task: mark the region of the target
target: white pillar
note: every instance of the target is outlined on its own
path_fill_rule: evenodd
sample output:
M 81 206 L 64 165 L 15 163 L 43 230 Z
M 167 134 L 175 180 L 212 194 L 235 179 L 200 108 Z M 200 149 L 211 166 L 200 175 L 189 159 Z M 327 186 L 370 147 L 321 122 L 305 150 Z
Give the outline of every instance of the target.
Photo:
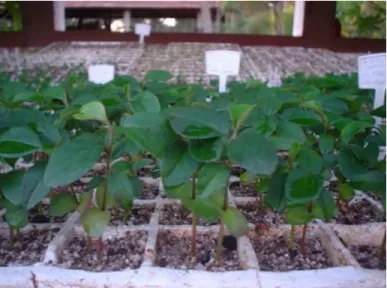
M 203 33 L 213 33 L 213 26 L 210 8 L 208 2 L 206 1 L 202 1 L 200 7 L 201 5 L 201 17 L 202 23 Z
M 131 30 L 131 11 L 129 10 L 125 10 L 123 16 L 124 28 L 124 32 L 130 32 Z
M 298 0 L 300 1 L 294 1 L 294 8 L 293 27 L 293 37 L 301 37 L 303 36 L 304 22 L 305 4 L 305 1 Z
M 57 31 L 64 31 L 66 30 L 65 15 L 65 2 L 63 1 L 55 1 L 53 2 L 54 8 L 54 30 Z
M 202 32 L 202 12 L 201 14 L 200 9 L 197 13 L 196 22 L 196 27 L 198 32 Z

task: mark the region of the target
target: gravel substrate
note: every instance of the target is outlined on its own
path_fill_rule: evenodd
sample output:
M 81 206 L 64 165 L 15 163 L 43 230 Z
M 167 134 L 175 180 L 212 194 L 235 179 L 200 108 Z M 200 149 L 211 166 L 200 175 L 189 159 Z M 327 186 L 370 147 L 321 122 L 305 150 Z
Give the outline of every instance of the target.
M 154 211 L 155 207 L 154 205 L 134 205 L 130 213 L 126 218 L 125 215 L 125 211 L 120 208 L 116 208 L 112 211 L 111 216 L 110 225 L 115 226 L 128 225 L 126 226 L 137 225 L 144 225 L 149 224 L 150 219 L 151 215 Z M 125 217 L 125 220 L 122 218 Z
M 368 201 L 363 199 L 358 202 L 354 203 L 351 205 L 341 205 L 339 214 L 332 220 L 333 223 L 352 225 L 364 224 L 372 222 L 385 222 L 385 215 L 381 215 L 381 213 Z
M 59 216 L 51 216 L 49 212 L 49 205 L 43 204 L 41 206 L 41 210 L 40 212 L 38 206 L 36 206 L 29 211 L 29 216 L 28 214 L 29 222 L 32 223 L 62 223 L 66 221 L 68 216 L 68 214 L 67 213 L 63 215 Z
M 14 243 L 7 237 L 0 235 L 0 267 L 5 266 L 22 266 L 31 265 L 35 263 L 40 261 L 48 245 L 55 235 L 60 229 L 53 229 L 49 230 L 33 230 L 25 233 L 21 233 L 18 235 L 14 231 Z
M 285 221 L 283 213 L 279 213 L 265 207 L 262 209 L 257 202 L 253 201 L 255 202 L 237 203 L 237 208 L 243 213 L 246 218 L 248 222 L 257 225 L 277 225 L 284 224 Z
M 348 247 L 350 251 L 352 254 L 363 268 L 372 269 L 376 269 L 385 270 L 386 268 L 386 263 L 385 259 L 386 255 L 384 253 L 384 258 L 381 262 L 379 255 L 380 255 L 380 247 L 377 247 L 365 245 L 360 245 L 362 246 L 350 246 Z
M 162 207 L 162 210 L 160 216 L 160 222 L 159 220 L 160 225 L 191 225 L 192 223 L 192 216 L 190 212 L 182 207 L 180 204 L 167 204 Z M 218 225 L 221 222 L 218 220 L 214 222 L 208 222 L 198 217 L 197 218 L 197 225 L 200 226 Z
M 157 186 L 144 183 L 143 184 L 142 189 L 140 197 L 140 199 L 147 200 L 151 200 L 156 198 L 159 194 L 159 190 Z
M 323 245 L 317 238 L 310 238 L 307 240 L 306 255 L 302 255 L 299 240 L 295 240 L 294 245 L 295 250 L 290 252 L 288 242 L 284 236 L 272 236 L 260 235 L 255 233 L 248 236 L 252 242 L 255 251 L 257 255 L 261 271 L 272 271 L 276 272 L 280 271 L 303 270 L 320 269 L 330 267 L 332 267 L 327 254 Z
M 156 266 L 163 267 L 181 269 L 207 270 L 214 271 L 226 271 L 241 270 L 237 252 L 237 250 L 228 250 L 222 247 L 222 252 L 221 263 L 217 266 L 212 265 L 215 258 L 215 249 L 217 241 L 217 237 L 216 233 L 211 234 L 198 233 L 197 237 L 196 246 L 197 251 L 196 258 L 190 257 L 191 237 L 184 235 L 185 236 L 177 235 L 171 231 L 168 230 L 163 232 L 159 232 L 157 239 L 157 251 Z
M 136 269 L 140 267 L 142 262 L 147 238 L 147 231 L 137 231 L 133 232 L 127 232 L 125 237 L 117 239 L 118 238 L 104 240 L 103 247 L 102 265 L 98 263 L 97 254 L 95 248 L 97 243 L 93 243 L 93 251 L 90 255 L 88 252 L 87 243 L 86 238 L 78 236 L 73 239 L 67 248 L 63 250 L 58 266 L 65 268 L 76 269 L 99 272 L 102 271 L 119 271 L 127 268 Z
M 234 182 L 230 184 L 230 188 L 231 192 L 234 197 L 256 197 L 258 196 L 258 192 L 255 190 L 255 186 L 257 186 L 253 183 L 246 184 L 242 184 L 239 182 Z

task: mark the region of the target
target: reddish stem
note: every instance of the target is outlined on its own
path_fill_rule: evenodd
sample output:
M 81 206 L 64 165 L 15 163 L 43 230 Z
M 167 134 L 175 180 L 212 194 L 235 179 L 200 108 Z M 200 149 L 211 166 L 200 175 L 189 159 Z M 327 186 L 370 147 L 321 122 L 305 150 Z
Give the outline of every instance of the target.
M 100 264 L 102 264 L 102 258 L 103 244 L 102 237 L 99 237 L 97 241 L 97 246 L 98 262 Z
M 305 245 L 306 239 L 307 225 L 306 223 L 303 227 L 303 231 L 301 243 L 301 251 L 302 255 L 304 255 L 305 257 L 306 251 L 306 243 Z
M 87 241 L 88 253 L 91 254 L 92 252 L 92 241 L 91 237 L 87 236 Z

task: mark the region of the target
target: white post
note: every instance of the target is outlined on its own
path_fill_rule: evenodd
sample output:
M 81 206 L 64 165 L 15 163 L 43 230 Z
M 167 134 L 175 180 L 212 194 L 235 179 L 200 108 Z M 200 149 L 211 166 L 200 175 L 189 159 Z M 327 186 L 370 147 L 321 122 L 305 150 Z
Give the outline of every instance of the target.
M 206 1 L 202 1 L 200 7 L 201 5 L 201 17 L 203 28 L 203 33 L 213 33 L 213 26 L 210 8 L 208 2 Z
M 293 37 L 302 37 L 303 35 L 304 21 L 305 5 L 305 1 L 299 0 L 301 1 L 295 1 L 294 4 L 294 8 L 293 27 Z
M 65 15 L 65 2 L 63 1 L 55 1 L 54 3 L 53 1 L 54 9 L 54 30 L 57 31 L 64 31 L 66 30 Z
M 197 12 L 196 23 L 196 27 L 198 32 L 202 32 L 202 26 L 203 28 L 202 21 L 202 16 L 201 18 L 202 14 L 200 10 Z
M 131 30 L 130 25 L 131 27 L 131 11 L 129 10 L 125 10 L 123 15 L 124 27 L 124 32 L 130 32 Z

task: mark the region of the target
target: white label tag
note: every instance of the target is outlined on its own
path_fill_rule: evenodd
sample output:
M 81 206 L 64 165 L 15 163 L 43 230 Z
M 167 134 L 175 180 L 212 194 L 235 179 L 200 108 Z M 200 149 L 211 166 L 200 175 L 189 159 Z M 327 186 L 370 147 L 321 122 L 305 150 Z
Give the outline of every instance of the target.
M 92 65 L 88 67 L 88 80 L 96 84 L 105 84 L 109 82 L 114 79 L 114 66 L 112 65 Z
M 378 54 L 374 54 L 366 55 L 358 57 L 358 82 L 359 88 L 367 89 L 386 88 L 386 53 L 380 53 Z
M 138 35 L 139 35 L 139 43 L 143 43 L 144 41 L 144 36 L 149 36 L 151 31 L 151 25 L 147 24 L 140 23 L 136 23 L 135 26 L 135 34 Z
M 226 86 L 227 76 L 236 76 L 239 74 L 240 62 L 240 51 L 218 50 L 212 51 L 206 51 L 205 56 L 206 73 L 210 75 L 215 75 L 219 77 L 219 92 L 222 93 L 226 91 Z

